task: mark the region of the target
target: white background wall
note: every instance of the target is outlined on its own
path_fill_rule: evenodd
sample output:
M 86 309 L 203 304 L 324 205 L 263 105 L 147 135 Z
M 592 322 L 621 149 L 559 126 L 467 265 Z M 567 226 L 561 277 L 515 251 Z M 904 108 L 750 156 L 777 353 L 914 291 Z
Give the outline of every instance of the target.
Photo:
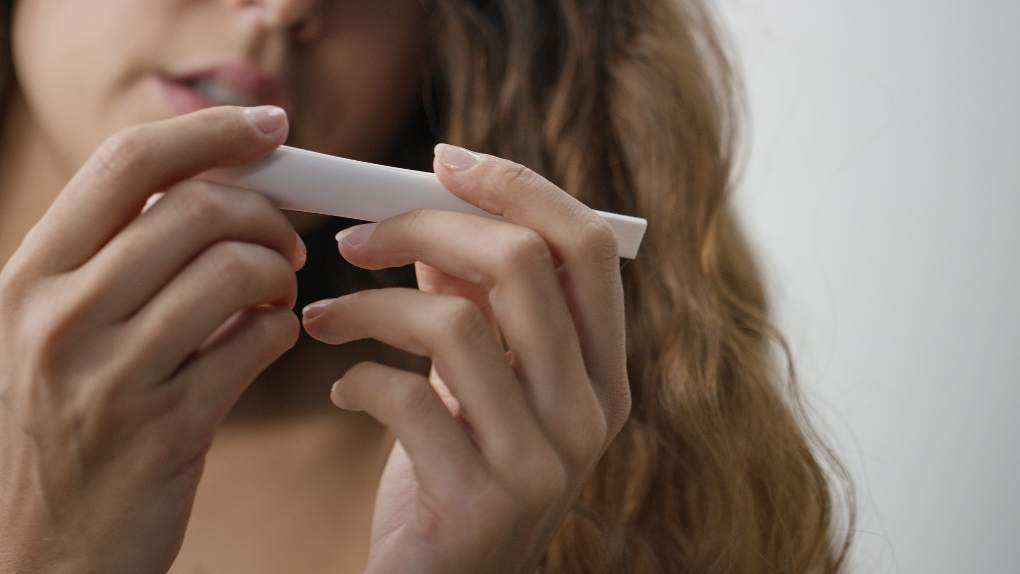
M 1020 163 L 1020 1 L 1006 0 L 716 0 L 740 58 L 750 105 L 749 158 L 738 199 L 753 236 L 759 241 L 784 327 L 791 337 L 807 393 L 857 478 L 862 510 L 853 572 L 954 573 L 1020 572 L 1020 446 Z

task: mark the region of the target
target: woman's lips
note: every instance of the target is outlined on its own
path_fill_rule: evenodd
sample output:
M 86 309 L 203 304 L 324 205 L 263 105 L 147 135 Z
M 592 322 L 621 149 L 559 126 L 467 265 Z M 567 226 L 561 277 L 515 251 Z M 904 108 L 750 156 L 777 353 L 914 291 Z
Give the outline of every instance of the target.
M 156 78 L 164 98 L 172 110 L 176 114 L 185 114 L 216 105 L 203 97 L 187 84 L 164 76 L 160 76 Z
M 259 71 L 255 66 L 245 63 L 235 63 L 210 67 L 197 72 L 177 75 L 158 74 L 156 79 L 163 97 L 175 113 L 182 114 L 217 105 L 276 105 L 289 110 L 291 106 L 289 94 L 282 84 L 272 76 Z

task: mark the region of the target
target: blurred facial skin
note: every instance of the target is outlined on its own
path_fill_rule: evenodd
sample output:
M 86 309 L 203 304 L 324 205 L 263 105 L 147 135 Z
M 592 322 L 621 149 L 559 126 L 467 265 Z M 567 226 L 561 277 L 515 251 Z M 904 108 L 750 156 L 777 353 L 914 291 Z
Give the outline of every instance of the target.
M 87 0 L 18 0 L 13 7 L 13 56 L 21 95 L 49 146 L 71 175 L 104 138 L 127 125 L 168 117 L 214 103 L 277 104 L 287 108 L 292 125 L 289 144 L 359 159 L 380 160 L 420 101 L 423 74 L 427 16 L 419 0 Z

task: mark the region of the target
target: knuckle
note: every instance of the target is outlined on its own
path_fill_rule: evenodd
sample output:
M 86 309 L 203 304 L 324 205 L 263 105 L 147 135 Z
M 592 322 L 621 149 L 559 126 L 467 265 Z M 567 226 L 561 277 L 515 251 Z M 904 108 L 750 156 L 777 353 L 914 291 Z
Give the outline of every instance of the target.
M 147 133 L 144 126 L 133 126 L 119 131 L 105 140 L 95 152 L 94 157 L 101 171 L 109 175 L 114 175 L 136 170 L 144 167 L 147 162 Z
M 24 293 L 29 292 L 27 279 L 21 271 L 21 269 L 12 265 L 8 265 L 0 269 L 0 317 L 14 317 L 22 303 Z
M 117 437 L 135 414 L 126 399 L 128 388 L 123 383 L 125 379 L 124 370 L 119 366 L 126 361 L 111 361 L 98 366 L 73 369 L 74 384 L 70 385 L 66 375 L 72 370 L 56 368 L 51 361 L 29 365 L 18 393 L 20 400 L 17 412 L 25 417 L 23 428 L 45 434 L 50 430 L 63 430 L 81 444 L 97 443 L 97 439 Z
M 53 378 L 53 374 L 58 370 L 56 367 L 64 355 L 62 348 L 63 337 L 59 332 L 55 333 L 50 327 L 41 325 L 30 334 L 18 333 L 11 338 L 21 338 L 19 348 L 15 350 L 21 356 L 21 362 L 25 371 L 31 374 L 32 383 L 40 382 L 45 383 Z
M 609 261 L 615 264 L 619 258 L 619 250 L 615 234 L 611 226 L 606 220 L 594 213 L 590 213 L 585 219 L 578 234 L 578 243 L 576 247 L 579 253 L 586 254 L 599 261 Z
M 23 263 L 24 258 L 18 256 L 21 254 L 16 250 L 5 263 L 0 264 L 0 297 L 9 296 L 13 289 L 20 288 L 21 284 L 28 281 L 28 273 L 26 267 Z
M 271 233 L 278 233 L 290 239 L 291 225 L 284 214 L 267 198 L 259 193 L 242 190 L 233 201 L 239 207 L 236 211 L 239 217 L 244 217 L 246 221 L 254 222 L 258 224 L 260 228 Z
M 251 285 L 251 277 L 256 274 L 259 267 L 249 247 L 242 243 L 234 241 L 224 241 L 216 244 L 209 250 L 209 264 L 220 282 L 235 288 L 243 288 Z
M 66 349 L 75 339 L 75 333 L 87 306 L 76 300 L 52 302 L 44 309 L 40 309 L 35 305 L 28 312 L 32 327 L 23 333 L 28 347 L 28 356 L 37 368 L 53 367 L 62 363 L 69 357 Z
M 257 138 L 261 135 L 252 123 L 242 113 L 244 108 L 240 106 L 220 106 L 216 108 L 209 109 L 210 118 L 209 125 L 214 132 L 225 139 L 231 139 L 244 138 L 247 142 Z
M 60 389 L 58 371 L 54 364 L 55 357 L 48 348 L 38 345 L 30 345 L 24 355 L 14 387 L 8 390 L 15 390 L 22 396 L 27 399 L 27 404 L 33 408 L 19 409 L 23 411 L 38 414 L 40 410 L 36 407 L 47 407 L 54 403 L 51 399 Z
M 14 401 L 14 415 L 18 417 L 20 426 L 32 435 L 62 432 L 75 438 L 76 443 L 86 444 L 95 436 L 117 437 L 125 424 L 135 416 L 126 399 L 130 386 L 123 384 L 138 373 L 132 353 L 119 353 L 104 356 L 101 360 L 89 359 L 89 351 L 81 348 L 84 337 L 69 334 L 63 318 L 57 314 L 47 319 L 37 312 L 30 317 L 34 328 L 4 331 L 4 341 L 9 347 L 4 350 L 18 357 L 18 361 L 12 364 L 11 376 L 0 391 L 4 401 Z M 89 333 L 90 349 L 124 348 L 112 332 Z
M 255 218 L 259 220 L 283 221 L 285 218 L 278 208 L 266 197 L 262 194 L 247 190 L 227 188 L 211 184 L 206 184 L 210 190 L 230 203 L 230 213 L 239 218 Z
M 242 299 L 249 299 L 272 296 L 289 299 L 296 291 L 296 280 L 286 260 L 278 253 L 262 246 L 235 241 L 225 241 L 216 244 L 212 249 L 209 264 L 212 272 L 216 277 L 217 284 L 227 289 L 235 296 Z
M 568 488 L 568 474 L 565 466 L 555 455 L 546 453 L 539 456 L 533 456 L 528 463 L 520 465 L 516 480 L 516 490 L 523 503 L 530 508 L 545 508 L 551 502 L 564 496 Z
M 217 244 L 212 248 L 208 264 L 216 285 L 223 289 L 235 299 L 246 302 L 255 297 L 260 290 L 261 274 L 261 267 L 251 248 L 240 242 L 226 241 Z
M 414 235 L 421 231 L 425 225 L 428 210 L 421 208 L 417 208 L 408 212 L 402 216 L 404 220 L 403 222 L 405 227 Z
M 532 229 L 521 227 L 513 232 L 512 237 L 505 242 L 501 260 L 508 267 L 518 269 L 522 267 L 531 267 L 537 265 L 552 265 L 552 255 L 549 247 L 544 238 L 537 232 Z
M 507 163 L 498 173 L 498 181 L 501 189 L 515 189 L 530 188 L 536 185 L 541 179 L 539 175 L 531 169 L 523 165 L 515 163 Z
M 392 390 L 392 400 L 395 411 L 405 416 L 412 415 L 426 411 L 433 399 L 433 392 L 427 382 L 417 377 L 400 377 L 393 373 L 393 375 L 397 380 L 393 381 Z
M 459 297 L 450 297 L 445 314 L 448 332 L 453 339 L 472 341 L 489 334 L 489 325 L 487 319 L 478 307 L 469 300 Z
M 32 384 L 21 390 L 17 397 L 18 401 L 16 408 L 11 415 L 21 430 L 38 442 L 45 450 L 47 443 L 52 443 L 53 437 L 58 439 L 74 437 L 78 444 L 87 443 L 84 430 L 92 417 L 86 403 L 81 396 L 66 396 L 53 386 L 41 384 Z
M 276 239 L 271 245 L 289 245 L 293 240 L 290 232 L 291 226 L 279 209 L 274 206 L 270 200 L 257 193 L 227 188 L 204 181 L 190 180 L 177 185 L 174 191 L 176 198 L 175 205 L 179 211 L 178 216 L 192 229 L 198 229 L 220 236 L 230 233 L 249 235 Z
M 280 352 L 291 348 L 297 343 L 300 333 L 300 325 L 297 318 L 292 312 L 285 310 L 278 310 L 271 313 L 260 313 L 255 322 L 255 328 L 260 339 L 266 342 L 266 346 L 273 352 Z
M 400 244 L 399 248 L 415 258 L 419 258 L 422 256 L 418 242 L 412 241 L 402 241 L 400 237 L 415 237 L 426 236 L 433 232 L 429 230 L 430 209 L 418 208 L 410 211 L 402 215 L 398 225 L 395 226 L 398 233 L 396 235 L 392 235 L 389 241 L 391 248 L 396 247 Z
M 77 325 L 91 322 L 103 312 L 104 305 L 108 305 L 109 292 L 109 283 L 98 274 L 89 269 L 80 269 L 61 279 L 73 285 L 68 291 L 62 302 L 54 305 L 55 314 L 53 318 L 56 325 L 64 327 L 70 332 Z
M 93 413 L 99 418 L 112 423 L 130 418 L 132 412 L 128 398 L 130 386 L 123 383 L 131 378 L 131 372 L 137 372 L 137 367 L 128 357 L 111 360 L 97 372 L 90 389 L 89 396 L 89 411 Z
M 194 228 L 201 229 L 215 229 L 221 226 L 233 213 L 221 196 L 213 186 L 203 181 L 189 180 L 178 185 L 169 197 L 175 197 L 179 200 L 171 203 L 179 209 L 179 215 Z

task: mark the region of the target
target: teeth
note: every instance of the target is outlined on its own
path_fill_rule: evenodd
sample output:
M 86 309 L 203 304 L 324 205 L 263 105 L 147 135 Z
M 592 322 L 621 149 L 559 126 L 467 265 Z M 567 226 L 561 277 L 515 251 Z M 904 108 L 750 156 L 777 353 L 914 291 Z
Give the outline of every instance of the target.
M 199 79 L 192 84 L 192 88 L 200 95 L 207 100 L 215 105 L 253 106 L 257 103 L 255 99 L 243 93 L 237 91 L 225 84 L 211 79 Z

